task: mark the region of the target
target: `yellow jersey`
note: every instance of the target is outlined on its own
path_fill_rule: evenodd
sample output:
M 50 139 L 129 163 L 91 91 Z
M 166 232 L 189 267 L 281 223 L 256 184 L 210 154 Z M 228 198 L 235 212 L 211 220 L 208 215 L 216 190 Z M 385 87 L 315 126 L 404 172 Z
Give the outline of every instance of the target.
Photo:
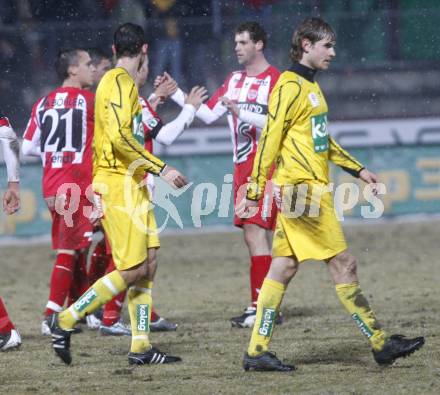
M 116 175 L 127 175 L 133 163 L 133 176 L 136 182 L 140 182 L 147 172 L 158 175 L 165 166 L 165 163 L 144 149 L 144 135 L 141 106 L 138 99 L 139 95 L 135 83 L 127 71 L 122 68 L 116 68 L 107 72 L 103 77 L 98 86 L 95 99 L 95 121 L 93 147 L 93 158 L 94 176 L 99 174 Z
M 329 184 L 329 160 L 353 174 L 357 175 L 364 166 L 343 149 L 329 136 L 327 115 L 328 109 L 326 101 L 318 83 L 295 71 L 285 71 L 281 75 L 270 96 L 267 122 L 260 138 L 247 195 L 250 200 L 259 200 L 263 193 L 272 164 L 275 162 L 275 170 L 272 180 L 276 185 L 293 185 L 306 181 L 312 181 Z

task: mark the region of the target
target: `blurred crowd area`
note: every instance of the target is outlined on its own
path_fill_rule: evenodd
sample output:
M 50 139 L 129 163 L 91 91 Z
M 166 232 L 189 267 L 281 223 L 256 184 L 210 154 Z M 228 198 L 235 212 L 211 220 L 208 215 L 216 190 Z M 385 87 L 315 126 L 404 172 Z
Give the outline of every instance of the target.
M 351 118 L 382 116 L 418 116 L 433 115 L 440 99 L 440 87 L 429 78 L 438 79 L 436 73 L 440 60 L 440 51 L 436 40 L 440 15 L 440 2 L 435 0 L 149 0 L 0 0 L 0 109 L 11 118 L 19 134 L 23 131 L 32 105 L 36 99 L 59 84 L 52 68 L 58 49 L 73 46 L 98 47 L 110 53 L 112 33 L 120 23 L 130 21 L 145 26 L 150 47 L 150 84 L 154 77 L 167 69 L 185 90 L 197 84 L 206 86 L 212 94 L 229 72 L 238 67 L 234 53 L 234 28 L 243 21 L 256 20 L 263 24 L 269 35 L 269 43 L 266 53 L 272 64 L 284 70 L 290 66 L 288 56 L 292 31 L 305 16 L 322 16 L 333 25 L 338 34 L 337 57 L 331 72 L 321 81 L 334 104 L 336 120 L 347 116 L 345 104 L 360 103 L 359 114 L 350 113 Z M 390 110 L 386 110 L 380 100 L 391 93 L 386 81 L 392 81 L 393 92 L 389 100 Z M 402 91 L 407 97 L 408 105 L 396 104 L 392 96 L 402 98 Z M 422 102 L 419 107 L 413 105 L 418 96 Z M 368 78 L 375 78 L 376 83 L 369 82 Z M 376 85 L 379 92 L 371 90 Z M 411 89 L 404 85 L 409 81 Z

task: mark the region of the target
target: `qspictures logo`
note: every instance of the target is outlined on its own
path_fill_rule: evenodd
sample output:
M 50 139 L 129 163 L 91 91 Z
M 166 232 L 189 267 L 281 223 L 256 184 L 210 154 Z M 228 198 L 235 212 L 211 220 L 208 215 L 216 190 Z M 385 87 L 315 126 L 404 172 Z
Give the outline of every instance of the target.
M 143 332 L 149 332 L 149 306 L 146 304 L 139 304 L 141 305 L 137 305 L 137 315 L 136 313 L 137 321 L 137 330 Z
M 268 308 L 264 308 L 263 311 L 262 317 L 259 328 L 258 333 L 263 336 L 267 337 L 271 334 L 275 317 L 276 311 L 275 309 Z

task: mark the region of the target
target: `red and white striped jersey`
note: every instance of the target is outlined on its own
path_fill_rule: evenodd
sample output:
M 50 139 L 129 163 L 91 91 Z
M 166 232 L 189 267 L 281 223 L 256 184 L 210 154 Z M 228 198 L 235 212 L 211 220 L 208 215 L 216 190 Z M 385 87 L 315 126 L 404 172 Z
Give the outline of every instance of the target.
M 94 94 L 86 90 L 72 87 L 60 87 L 37 101 L 33 107 L 30 119 L 26 128 L 23 138 L 40 147 L 43 169 L 42 189 L 44 197 L 56 196 L 58 188 L 65 183 L 75 183 L 80 187 L 83 195 L 92 181 L 92 146 L 94 122 Z
M 269 66 L 265 71 L 256 76 L 248 76 L 246 71 L 236 71 L 230 74 L 222 85 L 207 103 L 208 107 L 219 117 L 225 113 L 226 109 L 221 103 L 220 98 L 224 96 L 235 102 L 240 109 L 262 115 L 266 115 L 268 106 L 269 97 L 272 90 L 279 77 L 280 73 L 275 67 Z M 241 163 L 254 156 L 257 150 L 257 145 L 262 129 L 241 120 L 229 113 L 228 120 L 233 146 L 233 159 L 235 163 Z

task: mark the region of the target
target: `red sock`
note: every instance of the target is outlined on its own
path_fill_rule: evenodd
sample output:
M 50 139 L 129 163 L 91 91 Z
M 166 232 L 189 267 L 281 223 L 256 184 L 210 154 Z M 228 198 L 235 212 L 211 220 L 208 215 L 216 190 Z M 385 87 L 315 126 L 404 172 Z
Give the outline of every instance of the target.
M 120 319 L 120 315 L 126 295 L 126 291 L 123 291 L 112 299 L 111 301 L 105 304 L 103 314 L 102 324 L 106 326 L 110 326 L 116 323 Z
M 69 254 L 58 253 L 51 277 L 49 300 L 46 309 L 45 315 L 47 316 L 61 310 L 64 305 L 65 300 L 72 284 L 74 263 L 74 256 Z
M 109 262 L 109 255 L 107 255 L 106 248 L 105 237 L 97 244 L 92 254 L 90 266 L 88 274 L 89 284 L 93 284 L 100 278 L 104 275 L 108 266 Z
M 108 261 L 107 268 L 105 272 L 105 274 L 111 273 L 112 271 L 116 270 L 116 268 L 113 259 L 111 255 L 108 255 L 107 257 Z
M 151 322 L 153 322 L 157 321 L 160 317 L 155 310 L 153 306 L 152 308 L 151 315 Z
M 1 297 L 0 300 L 0 333 L 9 333 L 12 329 L 16 329 L 15 328 L 9 317 L 6 309 L 3 303 L 3 301 Z
M 122 309 L 124 300 L 126 295 L 126 291 L 123 291 L 112 299 L 111 301 L 105 304 L 103 314 L 102 324 L 106 326 L 110 326 L 117 322 L 120 318 L 120 313 Z M 115 265 L 111 255 L 107 256 L 108 261 L 108 265 L 105 274 L 107 274 L 115 270 Z
M 272 258 L 270 255 L 263 255 L 259 256 L 251 256 L 250 275 L 251 297 L 253 307 L 256 306 L 259 292 L 262 286 L 264 280 L 269 270 L 271 264 Z
M 89 282 L 87 272 L 86 263 L 87 255 L 87 251 L 78 251 L 75 259 L 73 277 L 71 288 L 69 292 L 68 302 L 67 305 L 69 306 L 75 302 L 82 294 L 86 292 L 89 287 Z

